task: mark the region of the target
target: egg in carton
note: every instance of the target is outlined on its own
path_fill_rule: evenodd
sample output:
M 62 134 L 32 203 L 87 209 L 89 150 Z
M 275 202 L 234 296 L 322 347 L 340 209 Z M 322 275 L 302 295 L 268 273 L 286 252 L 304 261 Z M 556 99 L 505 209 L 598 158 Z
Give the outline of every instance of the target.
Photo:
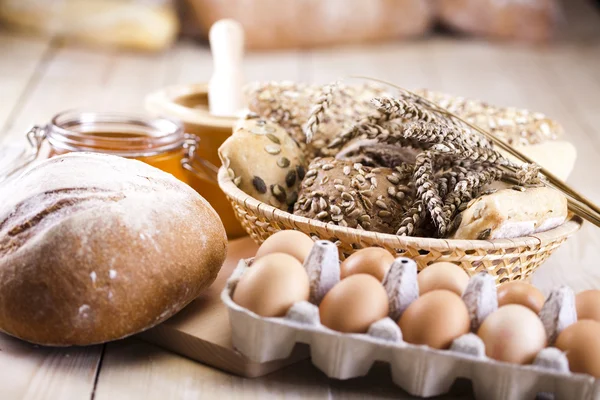
M 310 345 L 310 356 L 314 365 L 329 377 L 344 380 L 366 375 L 376 360 L 390 363 L 393 382 L 411 394 L 426 397 L 440 395 L 448 392 L 457 378 L 471 379 L 476 399 L 502 399 L 533 398 L 539 393 L 553 393 L 556 399 L 591 399 L 600 397 L 600 381 L 589 375 L 570 372 L 567 356 L 555 347 L 545 347 L 537 353 L 531 365 L 522 365 L 497 361 L 486 356 L 485 343 L 475 333 L 466 333 L 454 339 L 447 351 L 404 342 L 402 330 L 396 322 L 413 302 L 419 298 L 416 263 L 410 259 L 401 257 L 394 260 L 382 282 L 388 297 L 389 314 L 371 324 L 366 333 L 342 333 L 324 326 L 321 321 L 318 306 L 326 295 L 340 280 L 340 264 L 336 245 L 327 241 L 317 241 L 303 264 L 310 281 L 309 301 L 298 301 L 291 306 L 284 317 L 262 317 L 236 304 L 232 299 L 237 283 L 254 260 L 241 260 L 228 282 L 221 296 L 229 311 L 234 346 L 251 361 L 262 363 L 288 357 L 298 342 Z M 462 297 L 467 307 L 472 331 L 477 331 L 488 316 L 499 308 L 494 278 L 484 272 L 470 278 Z M 550 346 L 554 343 L 559 333 L 577 320 L 574 294 L 568 287 L 559 287 L 551 292 L 539 314 Z

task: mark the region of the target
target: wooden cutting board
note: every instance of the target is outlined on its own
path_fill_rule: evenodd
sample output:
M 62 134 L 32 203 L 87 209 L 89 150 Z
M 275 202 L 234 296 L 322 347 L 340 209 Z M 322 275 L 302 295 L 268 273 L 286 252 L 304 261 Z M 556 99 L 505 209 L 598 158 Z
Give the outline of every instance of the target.
M 211 287 L 182 311 L 163 323 L 137 336 L 142 339 L 189 358 L 231 373 L 247 377 L 258 377 L 282 368 L 295 362 L 309 357 L 309 351 L 306 345 L 298 345 L 287 359 L 263 363 L 256 363 L 249 360 L 233 348 L 227 308 L 221 301 L 220 294 L 228 278 L 241 258 L 248 258 L 254 256 L 258 247 L 249 237 L 230 241 L 227 258 L 216 280 Z

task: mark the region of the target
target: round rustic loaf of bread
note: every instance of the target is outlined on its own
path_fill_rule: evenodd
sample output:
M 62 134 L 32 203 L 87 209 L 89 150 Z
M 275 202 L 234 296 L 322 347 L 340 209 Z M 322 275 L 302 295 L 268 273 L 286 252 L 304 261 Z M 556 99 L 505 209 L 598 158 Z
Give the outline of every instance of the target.
M 41 162 L 16 179 L 0 187 L 0 330 L 27 341 L 47 345 L 85 345 L 118 339 L 154 326 L 179 311 L 214 281 L 226 255 L 227 241 L 223 226 L 217 214 L 205 200 L 192 189 L 169 174 L 141 162 L 108 155 L 85 153 L 72 153 Z

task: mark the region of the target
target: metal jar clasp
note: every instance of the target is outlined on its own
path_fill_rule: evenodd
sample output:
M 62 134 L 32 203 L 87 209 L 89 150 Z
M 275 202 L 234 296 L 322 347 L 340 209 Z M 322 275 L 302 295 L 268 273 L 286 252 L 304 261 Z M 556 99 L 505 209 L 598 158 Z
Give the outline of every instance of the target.
M 13 177 L 23 170 L 37 159 L 46 136 L 46 128 L 35 124 L 26 134 L 29 146 L 24 156 L 14 161 L 13 164 L 8 165 L 6 169 L 0 172 L 0 183 L 2 183 Z
M 196 151 L 200 143 L 200 139 L 196 135 L 186 133 L 183 146 L 186 151 L 184 158 L 182 158 L 181 163 L 182 167 L 187 170 L 202 178 L 205 178 L 216 183 L 218 174 L 218 167 L 197 155 Z M 197 168 L 198 165 L 201 168 Z

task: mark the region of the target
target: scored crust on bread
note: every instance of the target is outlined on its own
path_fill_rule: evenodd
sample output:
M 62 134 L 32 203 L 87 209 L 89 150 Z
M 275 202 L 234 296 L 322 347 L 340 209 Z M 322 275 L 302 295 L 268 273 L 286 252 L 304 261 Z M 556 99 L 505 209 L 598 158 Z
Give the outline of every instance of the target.
M 48 345 L 84 345 L 118 339 L 151 327 L 170 317 L 194 299 L 200 292 L 214 281 L 226 255 L 227 242 L 224 229 L 216 213 L 208 203 L 192 189 L 172 176 L 142 162 L 108 155 L 85 153 L 72 153 L 44 161 L 30 169 L 21 176 L 0 188 L 0 330 L 30 342 Z

